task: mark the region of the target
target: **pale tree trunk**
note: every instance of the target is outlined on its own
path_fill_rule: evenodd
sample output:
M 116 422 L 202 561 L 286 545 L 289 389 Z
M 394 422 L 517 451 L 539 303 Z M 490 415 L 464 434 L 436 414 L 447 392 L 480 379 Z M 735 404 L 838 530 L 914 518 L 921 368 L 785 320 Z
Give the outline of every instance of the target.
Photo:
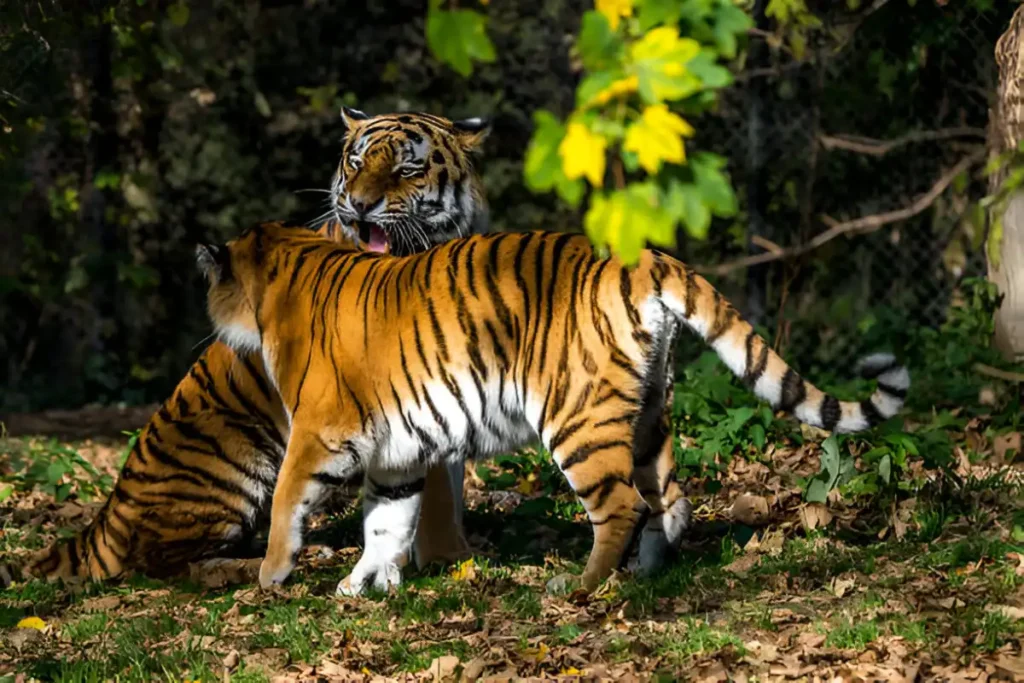
M 1003 302 L 995 317 L 995 345 L 1008 360 L 1024 361 L 1024 190 L 1018 190 L 1003 208 L 1001 242 L 998 246 L 998 266 L 990 260 L 988 267 L 989 280 L 995 284 L 1004 296 Z M 1024 4 L 1015 13 L 1008 28 L 996 44 L 995 55 L 999 70 L 999 86 L 996 99 L 990 114 L 989 141 L 991 154 L 996 155 L 1016 147 L 1024 138 Z M 1004 180 L 1006 173 L 995 173 L 990 180 L 990 192 L 995 192 Z

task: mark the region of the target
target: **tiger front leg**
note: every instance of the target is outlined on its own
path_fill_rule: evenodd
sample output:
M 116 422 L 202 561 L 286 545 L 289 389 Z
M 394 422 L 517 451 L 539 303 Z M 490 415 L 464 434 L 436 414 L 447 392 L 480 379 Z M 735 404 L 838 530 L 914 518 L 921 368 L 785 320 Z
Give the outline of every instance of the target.
M 364 552 L 349 576 L 342 579 L 337 588 L 338 595 L 358 595 L 371 585 L 380 591 L 401 584 L 402 569 L 411 559 L 413 543 L 416 533 L 426 472 L 424 466 L 405 470 L 367 469 L 364 493 Z
M 266 555 L 261 565 L 259 575 L 260 585 L 264 588 L 283 583 L 294 568 L 298 554 L 303 546 L 303 531 L 306 518 L 322 499 L 332 485 L 341 484 L 358 470 L 359 462 L 352 449 L 346 444 L 331 446 L 318 434 L 293 425 L 286 454 L 279 474 L 273 497 L 271 511 L 271 524 Z

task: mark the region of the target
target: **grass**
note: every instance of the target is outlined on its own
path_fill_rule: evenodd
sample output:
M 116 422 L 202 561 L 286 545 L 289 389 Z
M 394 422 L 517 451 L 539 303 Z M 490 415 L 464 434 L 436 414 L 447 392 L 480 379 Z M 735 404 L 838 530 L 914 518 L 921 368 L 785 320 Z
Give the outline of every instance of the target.
M 476 472 L 489 484 L 466 515 L 467 534 L 482 551 L 465 572 L 436 566 L 408 573 L 400 589 L 357 599 L 336 599 L 333 588 L 352 566 L 355 550 L 301 564 L 286 587 L 268 594 L 245 584 L 209 590 L 189 580 L 154 581 L 137 576 L 118 583 L 67 586 L 34 582 L 16 584 L 0 592 L 0 678 L 15 671 L 43 681 L 268 681 L 315 665 L 357 676 L 364 671 L 391 677 L 420 672 L 455 658 L 461 667 L 482 666 L 489 675 L 508 670 L 525 677 L 553 677 L 582 670 L 611 678 L 634 674 L 697 677 L 718 667 L 763 680 L 773 668 L 795 667 L 806 675 L 831 680 L 869 649 L 928 667 L 989 666 L 997 657 L 1020 655 L 1024 621 L 1014 618 L 1024 580 L 1024 516 L 1017 491 L 985 480 L 960 487 L 925 483 L 906 463 L 938 459 L 956 444 L 976 460 L 982 456 L 967 443 L 968 420 L 945 411 L 922 417 L 917 430 L 907 433 L 882 430 L 869 442 L 843 441 L 838 449 L 857 475 L 839 486 L 843 502 L 830 505 L 837 519 L 823 529 L 802 529 L 802 484 L 818 473 L 820 447 L 789 425 L 754 405 L 707 364 L 696 364 L 676 402 L 692 413 L 693 443 L 680 451 L 700 520 L 677 557 L 651 578 L 616 577 L 592 597 L 547 594 L 546 582 L 557 574 L 581 572 L 592 540 L 579 506 L 546 453 L 536 451 L 479 465 Z M 64 526 L 47 499 L 41 527 L 5 521 L 0 534 L 0 560 L 50 543 Z M 359 541 L 358 509 L 320 519 L 313 540 L 344 548 Z M 771 519 L 757 528 L 730 519 L 729 507 L 740 493 L 771 496 Z M 43 618 L 48 630 L 32 639 L 14 627 L 27 615 Z M 879 679 L 907 673 L 891 656 L 874 664 Z M 901 539 L 890 522 L 893 509 L 913 500 Z M 752 443 L 764 439 L 758 458 L 707 457 L 715 448 L 750 455 Z M 885 473 L 852 459 L 857 452 L 872 462 L 889 457 Z M 27 474 L 0 514 L 28 492 Z M 992 427 L 981 424 L 970 443 L 976 447 Z M 502 508 L 513 493 L 525 500 L 512 510 Z M 805 460 L 779 466 L 796 452 Z M 54 456 L 71 458 L 66 449 L 53 447 Z

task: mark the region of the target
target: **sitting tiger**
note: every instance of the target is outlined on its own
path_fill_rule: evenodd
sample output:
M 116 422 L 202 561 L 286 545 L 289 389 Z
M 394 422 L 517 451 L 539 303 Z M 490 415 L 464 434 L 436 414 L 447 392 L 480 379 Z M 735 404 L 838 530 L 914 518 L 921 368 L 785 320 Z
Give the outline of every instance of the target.
M 860 431 L 897 413 L 909 386 L 909 373 L 887 353 L 866 358 L 864 373 L 879 380 L 876 393 L 861 402 L 841 402 L 800 378 L 706 280 L 672 257 L 646 250 L 634 270 L 611 258 L 598 258 L 586 236 L 551 233 L 503 234 L 456 239 L 416 255 L 400 257 L 354 251 L 301 229 L 262 224 L 223 246 L 197 246 L 197 261 L 208 282 L 208 312 L 218 336 L 242 354 L 260 354 L 292 425 L 272 504 L 268 549 L 259 572 L 261 586 L 281 583 L 289 576 L 303 543 L 303 523 L 309 511 L 334 484 L 364 474 L 364 553 L 337 589 L 344 595 L 399 584 L 412 549 L 426 470 L 473 454 L 482 456 L 509 451 L 539 438 L 579 497 L 593 526 L 594 544 L 582 578 L 583 589 L 592 590 L 619 564 L 643 510 L 635 506 L 638 492 L 649 510 L 639 547 L 639 569 L 649 573 L 677 546 L 689 522 L 690 507 L 677 480 L 666 401 L 671 382 L 673 339 L 681 322 L 701 336 L 756 395 L 810 425 L 841 432 Z
M 237 352 L 217 341 L 204 351 L 172 394 L 142 430 L 111 495 L 90 525 L 68 542 L 48 548 L 24 568 L 25 574 L 48 579 L 81 577 L 101 580 L 132 570 L 159 576 L 180 572 L 189 562 L 246 550 L 256 532 L 265 527 L 269 503 L 288 438 L 288 417 L 257 353 Z M 470 156 L 487 134 L 487 124 L 481 119 L 453 121 L 428 114 L 369 115 L 347 108 L 342 113 L 346 129 L 341 160 L 330 189 L 336 218 L 323 224 L 317 233 L 330 241 L 398 254 L 414 252 L 454 237 L 486 229 L 487 211 L 481 179 L 474 171 Z M 462 463 L 447 472 L 441 465 L 431 470 L 425 490 L 432 503 L 426 507 L 417 542 L 419 563 L 461 553 L 467 547 L 461 535 Z

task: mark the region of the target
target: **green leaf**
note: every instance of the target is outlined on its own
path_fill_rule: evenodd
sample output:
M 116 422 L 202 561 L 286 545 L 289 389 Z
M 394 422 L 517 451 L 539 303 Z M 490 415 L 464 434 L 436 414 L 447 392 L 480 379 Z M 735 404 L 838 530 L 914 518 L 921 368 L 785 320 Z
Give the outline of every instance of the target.
M 759 449 L 763 448 L 766 442 L 766 437 L 765 428 L 760 424 L 756 423 L 750 426 L 749 433 L 751 440 L 755 446 Z
M 654 28 L 631 46 L 630 55 L 632 62 L 629 69 L 637 76 L 639 93 L 646 103 L 651 104 L 682 99 L 698 91 L 702 86 L 701 80 L 688 70 L 688 63 L 701 52 L 699 44 L 690 38 L 680 38 L 676 27 L 665 27 Z
M 665 209 L 674 219 L 683 223 L 688 233 L 699 240 L 707 237 L 711 221 L 711 212 L 705 203 L 700 189 L 695 184 L 672 180 L 665 201 Z
M 182 1 L 170 5 L 167 10 L 167 15 L 172 24 L 178 27 L 183 27 L 188 23 L 190 12 L 189 8 L 186 3 Z
M 581 108 L 587 105 L 600 93 L 623 76 L 622 72 L 604 71 L 587 74 L 579 84 L 576 91 L 576 107 Z
M 821 467 L 823 472 L 827 473 L 828 477 L 828 489 L 830 490 L 838 479 L 841 471 L 841 465 L 838 444 L 835 435 L 830 435 L 822 444 Z
M 737 48 L 737 36 L 744 34 L 754 25 L 751 18 L 737 6 L 731 3 L 723 3 L 718 6 L 715 19 L 713 32 L 716 44 L 724 57 L 731 59 L 736 56 Z
M 52 485 L 57 484 L 66 472 L 64 465 L 58 461 L 54 461 L 47 467 L 47 482 Z
M 584 68 L 589 71 L 598 71 L 616 66 L 621 61 L 623 44 L 617 33 L 613 31 L 605 15 L 595 10 L 590 10 L 583 15 L 580 33 L 576 43 Z
M 733 75 L 728 69 L 717 62 L 717 57 L 712 50 L 702 49 L 700 53 L 691 60 L 688 65 L 689 71 L 703 82 L 704 88 L 722 88 L 730 86 L 734 81 Z
M 728 417 L 724 424 L 724 426 L 728 434 L 733 435 L 737 433 L 755 414 L 755 410 L 753 407 L 745 406 L 744 407 L 733 409 L 728 409 L 727 412 Z
M 607 247 L 627 265 L 634 265 L 647 241 L 663 246 L 673 246 L 675 241 L 675 219 L 660 205 L 658 188 L 653 182 L 632 184 L 623 190 L 616 190 L 606 194 L 595 194 L 584 220 L 585 231 L 597 247 Z
M 54 495 L 56 502 L 60 503 L 67 499 L 71 492 L 72 484 L 69 482 L 61 485 L 55 490 Z
M 661 24 L 668 25 L 673 25 L 677 24 L 682 15 L 682 8 L 678 0 L 644 0 L 640 6 L 638 16 L 639 27 L 641 31 L 646 32 L 653 27 Z M 700 4 L 692 2 L 688 4 Z
M 486 20 L 484 16 L 475 11 L 466 9 L 448 10 L 437 9 L 437 3 L 433 1 L 427 15 L 426 30 L 427 43 L 431 51 L 438 60 L 451 66 L 456 72 L 465 77 L 471 74 L 474 60 L 487 63 L 495 60 L 495 49 L 486 32 Z
M 730 183 L 726 175 L 719 170 L 724 167 L 725 161 L 722 157 L 708 153 L 697 153 L 690 159 L 690 166 L 693 171 L 696 184 L 700 190 L 702 199 L 714 214 L 720 217 L 730 217 L 736 215 L 738 208 L 738 204 Z
M 4 501 L 11 496 L 14 490 L 14 485 L 5 485 L 0 491 L 0 502 Z
M 535 130 L 527 148 L 524 165 L 524 180 L 529 189 L 536 192 L 548 192 L 566 180 L 562 170 L 562 164 L 558 150 L 566 131 L 565 127 L 551 112 L 539 110 L 534 113 Z
M 828 483 L 819 478 L 814 478 L 809 482 L 805 497 L 808 502 L 825 503 L 827 499 L 827 495 L 830 489 Z
M 891 470 L 891 459 L 889 455 L 885 455 L 878 463 L 878 471 L 879 475 L 886 484 L 890 484 Z

